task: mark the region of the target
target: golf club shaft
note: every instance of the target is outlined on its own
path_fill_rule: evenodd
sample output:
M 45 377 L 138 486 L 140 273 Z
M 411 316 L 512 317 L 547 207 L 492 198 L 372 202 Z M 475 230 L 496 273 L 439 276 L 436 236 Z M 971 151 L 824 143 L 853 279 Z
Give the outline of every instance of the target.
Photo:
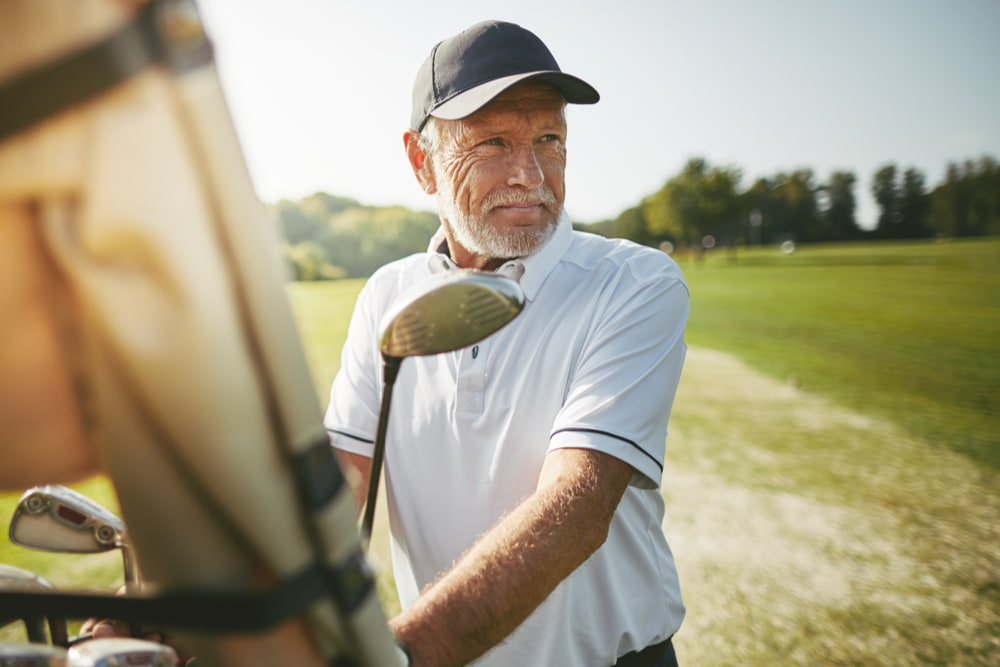
M 25 617 L 23 621 L 29 642 L 36 643 L 46 643 L 48 637 L 46 633 L 46 619 L 43 617 Z
M 384 456 L 386 435 L 393 390 L 395 382 L 402 359 L 401 357 L 394 357 L 383 354 L 383 393 L 369 477 L 368 489 L 361 531 L 362 538 L 367 548 L 371 535 L 375 508 Z

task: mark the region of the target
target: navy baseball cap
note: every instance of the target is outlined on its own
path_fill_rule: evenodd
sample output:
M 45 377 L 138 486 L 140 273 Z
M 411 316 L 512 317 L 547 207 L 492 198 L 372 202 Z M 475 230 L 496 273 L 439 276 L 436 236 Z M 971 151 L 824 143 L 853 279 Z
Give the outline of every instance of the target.
M 483 21 L 437 44 L 419 69 L 414 83 L 411 129 L 421 130 L 430 116 L 452 120 L 465 118 L 473 114 L 510 87 L 528 79 L 543 81 L 561 91 L 567 102 L 581 104 L 596 104 L 600 96 L 596 89 L 581 79 L 562 72 L 546 45 L 533 33 L 513 23 L 497 21 Z

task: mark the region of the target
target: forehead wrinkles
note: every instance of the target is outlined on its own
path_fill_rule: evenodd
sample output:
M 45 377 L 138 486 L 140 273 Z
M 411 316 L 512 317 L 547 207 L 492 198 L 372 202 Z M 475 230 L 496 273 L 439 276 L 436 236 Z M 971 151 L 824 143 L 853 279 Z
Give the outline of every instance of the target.
M 549 86 L 541 84 L 522 84 L 499 96 L 480 111 L 465 119 L 453 120 L 435 119 L 439 131 L 439 137 L 456 148 L 462 146 L 462 139 L 483 133 L 488 134 L 524 130 L 530 131 L 533 127 L 558 129 L 565 132 L 565 102 L 561 94 Z
M 477 114 L 458 122 L 462 124 L 466 133 L 510 131 L 520 129 L 530 130 L 536 128 L 562 128 L 565 124 L 562 99 L 556 95 L 556 99 L 536 96 L 501 98 L 493 102 Z

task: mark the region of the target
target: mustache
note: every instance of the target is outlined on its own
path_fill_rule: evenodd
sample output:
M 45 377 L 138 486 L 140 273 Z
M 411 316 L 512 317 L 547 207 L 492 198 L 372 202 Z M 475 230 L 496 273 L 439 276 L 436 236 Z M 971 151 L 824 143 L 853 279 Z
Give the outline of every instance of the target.
M 544 184 L 531 191 L 519 190 L 504 190 L 492 192 L 483 199 L 481 209 L 485 212 L 497 207 L 512 206 L 531 206 L 539 204 L 548 209 L 553 210 L 558 204 L 554 193 L 550 187 Z

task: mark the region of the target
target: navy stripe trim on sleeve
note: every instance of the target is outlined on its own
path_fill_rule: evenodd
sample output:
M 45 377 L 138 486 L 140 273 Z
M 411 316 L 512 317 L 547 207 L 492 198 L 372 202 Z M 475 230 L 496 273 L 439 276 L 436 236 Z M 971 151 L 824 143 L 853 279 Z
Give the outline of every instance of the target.
M 637 449 L 654 462 L 659 470 L 663 472 L 663 465 L 637 443 L 629 439 L 623 437 L 616 434 L 596 429 L 582 428 L 564 428 L 551 433 L 550 438 L 559 433 L 566 432 L 584 432 L 600 434 L 628 443 Z
M 359 437 L 346 432 L 334 429 L 326 428 L 325 430 L 329 433 L 338 435 L 342 436 L 361 442 L 368 444 L 374 444 L 374 441 L 372 440 Z

